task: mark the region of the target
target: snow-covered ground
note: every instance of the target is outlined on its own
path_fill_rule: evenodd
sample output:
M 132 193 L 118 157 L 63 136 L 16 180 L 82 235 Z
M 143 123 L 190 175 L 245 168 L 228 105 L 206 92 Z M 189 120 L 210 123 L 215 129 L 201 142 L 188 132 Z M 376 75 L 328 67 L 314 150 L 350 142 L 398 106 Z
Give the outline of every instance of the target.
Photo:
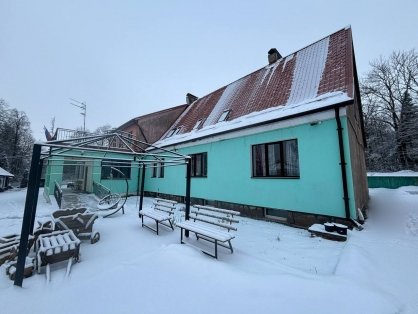
M 137 198 L 128 198 L 125 215 L 96 220 L 95 229 L 101 233 L 101 240 L 92 246 L 87 240 L 81 247 L 81 261 L 73 266 L 70 277 L 65 277 L 66 263 L 54 265 L 51 269 L 51 282 L 46 282 L 44 273 L 24 279 L 23 288 L 15 287 L 5 274 L 4 267 L 0 268 L 0 313 L 232 313 L 418 313 L 418 187 L 405 187 L 396 190 L 372 189 L 369 216 L 363 231 L 351 231 L 347 242 L 341 243 L 311 237 L 307 231 L 272 223 L 245 218 L 241 218 L 236 239 L 233 240 L 234 254 L 221 250 L 218 261 L 191 247 L 179 244 L 180 233 L 163 228 L 158 236 L 147 229 L 141 227 L 137 212 Z M 0 235 L 20 232 L 26 190 L 15 190 L 0 193 Z M 37 214 L 41 219 L 50 215 L 57 205 L 48 205 L 40 194 Z M 145 206 L 151 206 L 152 199 L 145 199 Z

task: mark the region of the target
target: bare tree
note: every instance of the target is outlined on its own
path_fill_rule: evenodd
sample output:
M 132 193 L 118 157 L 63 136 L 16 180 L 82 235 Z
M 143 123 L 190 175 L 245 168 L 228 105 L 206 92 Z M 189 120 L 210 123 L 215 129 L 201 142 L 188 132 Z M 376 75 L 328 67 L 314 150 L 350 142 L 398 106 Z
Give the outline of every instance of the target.
M 23 173 L 28 167 L 31 155 L 31 149 L 34 141 L 30 127 L 30 123 L 28 118 L 24 112 L 16 109 L 10 109 L 4 100 L 0 100 L 0 149 L 0 163 L 8 168 L 9 171 L 15 175 L 16 179 L 20 179 Z
M 368 167 L 372 170 L 388 170 L 413 169 L 418 166 L 418 147 L 416 138 L 418 134 L 418 53 L 414 50 L 404 52 L 393 52 L 388 59 L 381 58 L 371 63 L 372 68 L 367 74 L 361 85 L 362 97 L 365 115 L 365 121 L 369 146 L 367 154 Z

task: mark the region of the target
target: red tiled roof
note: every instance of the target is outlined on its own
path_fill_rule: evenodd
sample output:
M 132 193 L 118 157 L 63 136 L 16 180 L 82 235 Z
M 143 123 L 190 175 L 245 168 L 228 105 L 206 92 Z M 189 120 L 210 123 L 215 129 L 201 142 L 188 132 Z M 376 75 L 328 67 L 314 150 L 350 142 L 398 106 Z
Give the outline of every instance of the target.
M 261 111 L 269 108 L 300 103 L 333 92 L 344 92 L 348 98 L 353 98 L 354 79 L 353 72 L 353 57 L 351 28 L 347 27 L 316 42 L 294 53 L 256 71 L 199 99 L 189 106 L 177 120 L 171 129 L 181 127 L 182 134 L 192 131 L 198 121 L 204 120 L 199 128 L 206 127 L 217 123 L 224 110 L 230 110 L 228 121 L 233 120 L 251 113 Z M 162 138 L 163 139 L 171 132 L 167 132 Z

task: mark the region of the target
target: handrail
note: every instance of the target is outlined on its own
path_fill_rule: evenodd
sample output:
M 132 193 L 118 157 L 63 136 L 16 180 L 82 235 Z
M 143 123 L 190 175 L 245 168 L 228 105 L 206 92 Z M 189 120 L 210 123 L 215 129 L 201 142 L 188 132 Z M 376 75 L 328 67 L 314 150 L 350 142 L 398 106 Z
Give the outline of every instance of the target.
M 95 181 L 93 181 L 93 193 L 100 199 L 101 199 L 107 195 L 111 194 L 111 190 L 106 187 L 103 185 Z
M 54 188 L 54 196 L 58 204 L 59 208 L 61 208 L 62 198 L 62 190 L 60 186 L 57 181 L 55 181 Z

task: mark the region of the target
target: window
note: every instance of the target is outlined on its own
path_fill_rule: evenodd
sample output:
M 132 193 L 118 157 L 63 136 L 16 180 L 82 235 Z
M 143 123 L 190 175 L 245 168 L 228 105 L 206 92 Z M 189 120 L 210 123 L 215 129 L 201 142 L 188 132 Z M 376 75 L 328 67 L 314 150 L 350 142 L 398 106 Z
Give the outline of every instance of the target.
M 159 172 L 159 177 L 162 178 L 164 177 L 164 162 L 162 161 L 158 163 L 159 167 L 158 166 Z
M 229 109 L 224 111 L 223 112 L 218 120 L 218 122 L 221 122 L 227 120 L 229 116 L 230 111 Z
M 201 125 L 203 120 L 199 119 L 201 120 L 198 120 L 193 128 L 193 130 L 197 130 L 200 126 Z
M 254 145 L 252 147 L 252 173 L 253 177 L 282 177 L 297 178 L 300 176 L 299 172 L 298 149 L 297 140 L 287 140 L 285 141 Z
M 179 133 L 180 133 L 180 132 L 182 128 L 181 126 L 179 127 L 178 127 L 169 131 L 166 136 L 166 138 L 170 137 Z
M 130 179 L 131 175 L 131 162 L 129 161 L 123 161 L 107 159 L 103 159 L 101 163 L 101 179 L 124 179 L 125 175 L 126 179 Z M 113 167 L 121 172 L 122 172 L 122 174 L 117 171 L 111 169 L 111 167 Z
M 202 153 L 194 154 L 190 155 L 191 159 L 191 176 L 194 177 L 207 177 L 207 153 L 205 152 L 206 153 Z
M 158 170 L 157 163 L 153 163 L 152 166 L 152 178 L 158 177 L 157 176 L 157 172 Z
M 164 176 L 164 164 L 163 160 L 164 160 L 163 158 L 161 162 L 156 162 L 152 164 L 152 178 L 158 178 L 156 177 L 163 178 Z

